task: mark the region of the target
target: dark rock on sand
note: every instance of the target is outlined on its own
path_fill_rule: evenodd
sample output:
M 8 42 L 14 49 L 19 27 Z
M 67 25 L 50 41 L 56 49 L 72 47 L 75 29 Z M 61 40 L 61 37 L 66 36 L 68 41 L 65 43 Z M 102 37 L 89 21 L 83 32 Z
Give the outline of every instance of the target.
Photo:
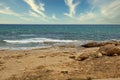
M 107 45 L 100 47 L 98 51 L 103 55 L 110 56 L 116 55 L 120 55 L 120 48 L 117 47 L 117 46 L 110 44 L 112 45 L 108 44 L 110 45 Z
M 98 49 L 99 50 L 94 53 L 86 53 L 88 52 L 80 54 L 79 56 L 74 59 L 78 61 L 83 61 L 89 58 L 99 58 L 105 56 L 115 56 L 120 55 L 120 48 L 114 44 L 107 44 L 103 46 L 102 46 Z M 94 45 L 98 43 L 93 43 Z
M 82 45 L 82 47 L 90 48 L 91 47 L 99 47 L 104 46 L 109 44 L 113 44 L 117 46 L 118 45 L 120 45 L 120 41 L 109 41 L 107 42 L 90 42 L 86 44 Z
M 77 57 L 73 55 L 71 56 L 69 56 L 69 58 L 74 59 Z
M 61 71 L 61 73 L 66 74 L 68 74 L 68 71 Z
M 75 60 L 79 61 L 83 61 L 89 58 L 99 58 L 103 56 L 103 54 L 97 51 L 98 52 L 92 53 L 84 53 L 78 56 L 78 58 L 77 56 Z
M 82 47 L 90 48 L 91 47 L 96 47 L 103 46 L 102 42 L 101 44 L 97 42 L 92 42 L 82 45 Z

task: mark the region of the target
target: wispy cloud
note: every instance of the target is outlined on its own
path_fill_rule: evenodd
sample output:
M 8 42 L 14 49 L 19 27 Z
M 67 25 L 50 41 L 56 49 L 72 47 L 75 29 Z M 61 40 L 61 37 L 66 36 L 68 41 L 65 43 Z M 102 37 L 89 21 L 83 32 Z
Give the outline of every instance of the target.
M 61 23 L 67 24 L 71 23 L 75 24 L 76 23 L 80 24 L 87 23 L 93 23 L 91 24 L 98 23 L 103 23 L 101 24 L 108 23 L 120 23 L 120 0 L 63 0 L 62 4 L 61 2 L 62 7 L 60 8 L 61 10 L 56 12 L 56 8 L 58 10 L 58 6 L 57 8 L 56 5 L 50 4 L 48 1 L 47 3 L 41 0 L 23 0 L 21 1 L 21 5 L 19 5 L 19 0 L 18 0 L 7 2 L 3 0 L 1 0 L 0 3 L 0 17 L 2 17 L 0 22 L 7 21 L 7 18 L 9 21 L 7 23 L 11 20 L 11 21 L 13 20 L 12 24 L 13 23 L 19 21 L 29 23 L 50 23 L 48 24 Z M 64 12 L 63 10 L 63 8 L 67 8 L 64 10 L 68 9 L 68 12 Z M 11 18 L 12 16 L 12 20 L 7 17 L 6 15 L 10 15 L 9 17 Z M 57 0 L 55 2 L 54 4 L 59 4 L 59 3 L 56 2 Z M 66 5 L 66 7 L 65 7 L 62 5 Z M 60 13 L 64 13 L 65 14 L 60 14 Z M 77 8 L 81 8 L 79 9 L 75 9 Z M 22 3 L 23 1 L 23 5 Z M 50 6 L 52 5 L 52 7 Z M 54 6 L 55 8 L 53 8 Z M 79 4 L 79 7 L 78 6 Z
M 101 12 L 104 16 L 112 18 L 115 18 L 116 16 L 120 16 L 120 1 L 118 0 L 116 0 L 109 5 L 105 6 L 101 6 Z
M 92 2 L 90 2 L 93 6 L 90 11 L 87 12 L 80 15 L 79 20 L 81 22 L 86 23 L 84 22 L 90 23 L 88 22 L 95 23 L 120 23 L 120 8 L 119 4 L 120 6 L 120 1 L 118 0 L 105 0 L 107 1 L 101 0 L 89 0 Z M 93 10 L 94 7 L 95 8 L 97 9 L 95 9 Z
M 28 4 L 34 12 L 34 14 L 32 11 L 32 15 L 38 15 L 42 17 L 46 17 L 45 13 L 44 12 L 45 10 L 43 2 L 42 4 L 41 2 L 38 6 L 35 2 L 35 0 L 24 0 L 24 2 Z
M 32 11 L 29 11 L 29 15 L 35 17 L 39 17 L 39 15 Z
M 15 16 L 19 18 L 19 19 L 26 20 L 27 21 L 31 19 L 24 17 L 24 15 L 17 13 L 14 11 L 9 8 L 11 7 L 8 7 L 2 4 L 0 4 L 0 14 L 3 14 Z
M 118 0 L 106 0 L 106 2 L 102 1 L 105 3 L 100 5 L 99 3 L 98 6 L 99 7 L 101 16 L 100 19 L 102 22 L 111 23 L 120 23 L 120 1 Z
M 16 16 L 21 16 L 19 14 L 10 9 L 11 8 L 4 5 L 0 4 L 0 8 L 1 6 L 0 10 L 0 14 L 3 14 Z
M 73 0 L 64 0 L 65 4 L 69 7 L 69 13 L 64 13 L 64 15 L 71 17 L 73 17 L 75 15 L 76 11 L 75 10 L 76 8 L 79 4 L 79 2 L 77 2 L 73 3 Z
M 54 21 L 58 19 L 56 17 L 54 13 L 50 18 L 49 16 L 45 14 L 45 7 L 44 3 L 42 3 L 40 2 L 38 6 L 35 2 L 35 0 L 24 0 L 24 2 L 28 4 L 30 6 L 31 10 L 29 10 L 29 16 L 30 16 L 36 21 L 37 20 L 43 22 L 48 23 L 53 20 L 54 20 Z
M 87 12 L 89 13 L 81 14 L 79 20 L 83 22 L 86 21 L 92 20 L 96 18 L 97 17 L 96 14 L 92 12 Z

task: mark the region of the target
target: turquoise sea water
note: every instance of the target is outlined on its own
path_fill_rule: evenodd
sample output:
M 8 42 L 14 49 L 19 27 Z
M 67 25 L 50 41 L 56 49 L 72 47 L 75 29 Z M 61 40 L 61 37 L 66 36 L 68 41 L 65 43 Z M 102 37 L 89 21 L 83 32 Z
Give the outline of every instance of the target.
M 83 44 L 90 41 L 103 41 L 115 39 L 116 40 L 120 40 L 120 25 L 14 25 L 16 24 L 12 25 L 13 24 L 9 25 L 1 24 L 0 27 L 0 48 L 3 49 L 28 49 L 33 48 L 44 47 L 54 45 L 60 43 L 58 44 L 69 43 L 75 43 L 79 42 L 79 44 Z M 46 43 L 50 43 L 51 44 L 46 44 Z

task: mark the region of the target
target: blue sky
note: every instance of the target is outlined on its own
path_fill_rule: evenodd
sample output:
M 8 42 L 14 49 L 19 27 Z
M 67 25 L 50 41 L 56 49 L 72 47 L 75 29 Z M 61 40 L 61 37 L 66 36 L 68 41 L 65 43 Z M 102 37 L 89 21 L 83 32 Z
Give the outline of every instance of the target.
M 0 24 L 120 24 L 120 0 L 0 0 Z

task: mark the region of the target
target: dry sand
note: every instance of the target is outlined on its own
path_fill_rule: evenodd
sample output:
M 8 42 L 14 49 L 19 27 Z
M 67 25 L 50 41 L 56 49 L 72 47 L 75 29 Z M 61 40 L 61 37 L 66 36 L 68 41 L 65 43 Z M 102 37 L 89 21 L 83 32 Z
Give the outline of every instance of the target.
M 92 53 L 96 52 L 99 48 L 98 47 L 90 48 L 86 48 L 78 47 L 79 48 L 72 47 L 50 47 L 52 48 L 48 48 L 29 50 L 0 50 L 0 80 L 77 80 L 86 79 L 91 80 L 91 78 L 97 79 L 120 78 L 120 56 L 108 57 L 110 56 L 105 56 L 98 58 L 90 58 L 86 60 L 82 61 L 76 61 L 73 56 L 77 56 L 83 53 Z

